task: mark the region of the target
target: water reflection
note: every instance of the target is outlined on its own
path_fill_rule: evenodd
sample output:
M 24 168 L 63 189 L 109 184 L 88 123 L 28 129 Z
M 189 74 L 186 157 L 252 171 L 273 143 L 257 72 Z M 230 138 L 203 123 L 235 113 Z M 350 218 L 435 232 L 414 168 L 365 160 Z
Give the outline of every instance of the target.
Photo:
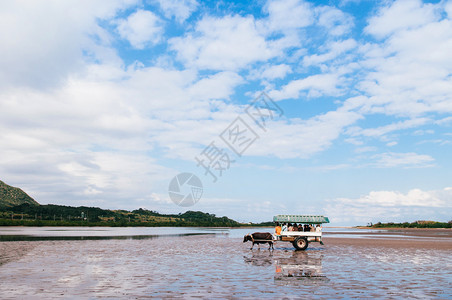
M 449 249 L 432 249 L 431 245 L 423 246 L 422 242 L 406 248 L 401 242 L 386 245 L 393 240 L 386 240 L 384 246 L 378 241 L 366 240 L 364 244 L 349 244 L 337 239 L 323 247 L 317 246 L 296 252 L 290 243 L 282 243 L 273 251 L 265 249 L 251 251 L 242 242 L 243 235 L 232 232 L 233 238 L 227 238 L 223 235 L 201 235 L 122 240 L 116 239 L 77 241 L 0 242 L 0 261 L 8 261 L 0 267 L 0 299 L 54 299 L 59 298 L 74 299 L 140 299 L 144 298 L 173 299 L 195 298 L 200 299 L 287 299 L 309 298 L 322 299 L 380 298 L 413 299 L 451 299 L 452 257 Z M 144 229 L 136 228 L 92 232 L 94 236 L 104 232 L 118 236 L 151 234 L 199 233 L 204 231 L 191 229 Z M 88 235 L 74 230 L 71 235 Z M 25 232 L 18 229 L 11 233 Z
M 36 247 L 36 244 L 31 243 L 17 242 L 11 242 L 9 243 L 0 243 L 0 266 L 9 262 L 18 260 L 29 253 L 32 250 Z
M 274 279 L 276 283 L 284 284 L 302 281 L 304 282 L 309 281 L 328 281 L 328 279 L 322 272 L 322 264 L 323 254 L 319 251 L 293 251 L 289 257 L 282 257 L 275 260 L 275 272 Z
M 273 251 L 269 250 L 265 250 L 261 251 L 262 250 L 255 250 L 257 251 L 252 251 L 250 256 L 244 256 L 244 260 L 245 262 L 254 266 L 271 266 L 273 263 Z
M 216 233 L 187 233 L 183 234 L 177 234 L 155 235 L 133 235 L 119 236 L 121 235 L 113 236 L 44 236 L 22 235 L 0 235 L 0 242 L 21 241 L 46 241 L 69 240 L 136 240 L 153 239 L 163 237 L 181 237 L 185 236 L 208 235 L 216 235 Z
M 274 272 L 274 283 L 283 285 L 292 284 L 302 284 L 320 282 L 327 282 L 330 280 L 322 273 L 322 266 L 323 254 L 321 249 L 312 249 L 307 251 L 303 251 L 285 250 L 281 251 L 259 250 L 250 251 L 250 253 L 244 256 L 244 263 L 257 267 L 265 267 L 269 269 L 269 271 Z

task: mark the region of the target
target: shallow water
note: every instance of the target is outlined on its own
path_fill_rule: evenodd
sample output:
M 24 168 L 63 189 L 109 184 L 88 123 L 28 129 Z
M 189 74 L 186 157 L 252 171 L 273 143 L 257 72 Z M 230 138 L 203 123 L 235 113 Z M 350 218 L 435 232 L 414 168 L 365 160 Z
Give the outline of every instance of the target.
M 158 229 L 136 228 L 113 230 L 112 236 L 124 236 L 126 230 L 130 236 L 150 236 L 140 239 L 64 240 L 20 241 L 0 242 L 0 298 L 94 298 L 98 297 L 113 298 L 143 298 L 148 297 L 167 298 L 285 298 L 289 299 L 304 298 L 420 298 L 451 298 L 452 261 L 450 250 L 441 250 L 360 246 L 320 245 L 316 243 L 311 244 L 307 251 L 295 251 L 289 243 L 278 243 L 273 251 L 268 251 L 266 246 L 251 251 L 249 243 L 243 244 L 243 234 L 254 230 L 246 229 L 221 230 L 176 228 L 164 230 L 164 235 L 158 235 Z M 42 233 L 46 228 L 36 229 Z

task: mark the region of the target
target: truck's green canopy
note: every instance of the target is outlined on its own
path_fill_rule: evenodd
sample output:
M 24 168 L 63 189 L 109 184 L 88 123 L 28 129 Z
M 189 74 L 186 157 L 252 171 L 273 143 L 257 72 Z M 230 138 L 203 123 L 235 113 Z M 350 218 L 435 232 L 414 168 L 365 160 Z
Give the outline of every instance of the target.
M 329 223 L 329 221 L 328 217 L 321 216 L 315 215 L 276 215 L 278 216 L 274 216 L 273 221 L 276 222 L 284 222 L 297 223 L 316 224 Z

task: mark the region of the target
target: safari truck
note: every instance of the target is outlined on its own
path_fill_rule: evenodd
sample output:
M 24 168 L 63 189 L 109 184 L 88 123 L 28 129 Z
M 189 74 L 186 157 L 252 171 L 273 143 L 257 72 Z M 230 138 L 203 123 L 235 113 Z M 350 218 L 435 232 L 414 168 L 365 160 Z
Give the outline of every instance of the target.
M 329 223 L 328 217 L 316 215 L 277 215 L 272 219 L 275 223 L 280 225 L 283 229 L 279 235 L 275 235 L 276 241 L 291 242 L 297 250 L 305 250 L 308 246 L 309 242 L 318 242 L 323 245 L 322 238 L 322 229 L 321 225 L 324 223 Z M 292 232 L 288 230 L 292 228 Z M 296 229 L 293 228 L 295 225 Z

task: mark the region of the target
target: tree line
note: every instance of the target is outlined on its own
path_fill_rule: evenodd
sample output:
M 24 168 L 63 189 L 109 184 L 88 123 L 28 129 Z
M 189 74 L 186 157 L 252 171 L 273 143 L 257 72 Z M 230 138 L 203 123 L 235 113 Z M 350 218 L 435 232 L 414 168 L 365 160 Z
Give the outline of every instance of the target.
M 425 221 L 417 221 L 409 223 L 409 222 L 400 223 L 396 223 L 392 222 L 384 223 L 379 222 L 375 224 L 371 224 L 367 226 L 369 227 L 376 228 L 452 228 L 452 220 L 448 222 Z
M 180 214 L 161 214 L 157 212 L 141 208 L 133 211 L 121 210 L 108 210 L 95 207 L 88 207 L 84 206 L 76 207 L 48 204 L 50 205 L 31 205 L 27 203 L 0 210 L 0 226 L 106 226 L 194 226 L 211 227 L 235 227 L 243 225 L 226 217 L 217 217 L 216 215 L 197 211 L 190 211 Z

